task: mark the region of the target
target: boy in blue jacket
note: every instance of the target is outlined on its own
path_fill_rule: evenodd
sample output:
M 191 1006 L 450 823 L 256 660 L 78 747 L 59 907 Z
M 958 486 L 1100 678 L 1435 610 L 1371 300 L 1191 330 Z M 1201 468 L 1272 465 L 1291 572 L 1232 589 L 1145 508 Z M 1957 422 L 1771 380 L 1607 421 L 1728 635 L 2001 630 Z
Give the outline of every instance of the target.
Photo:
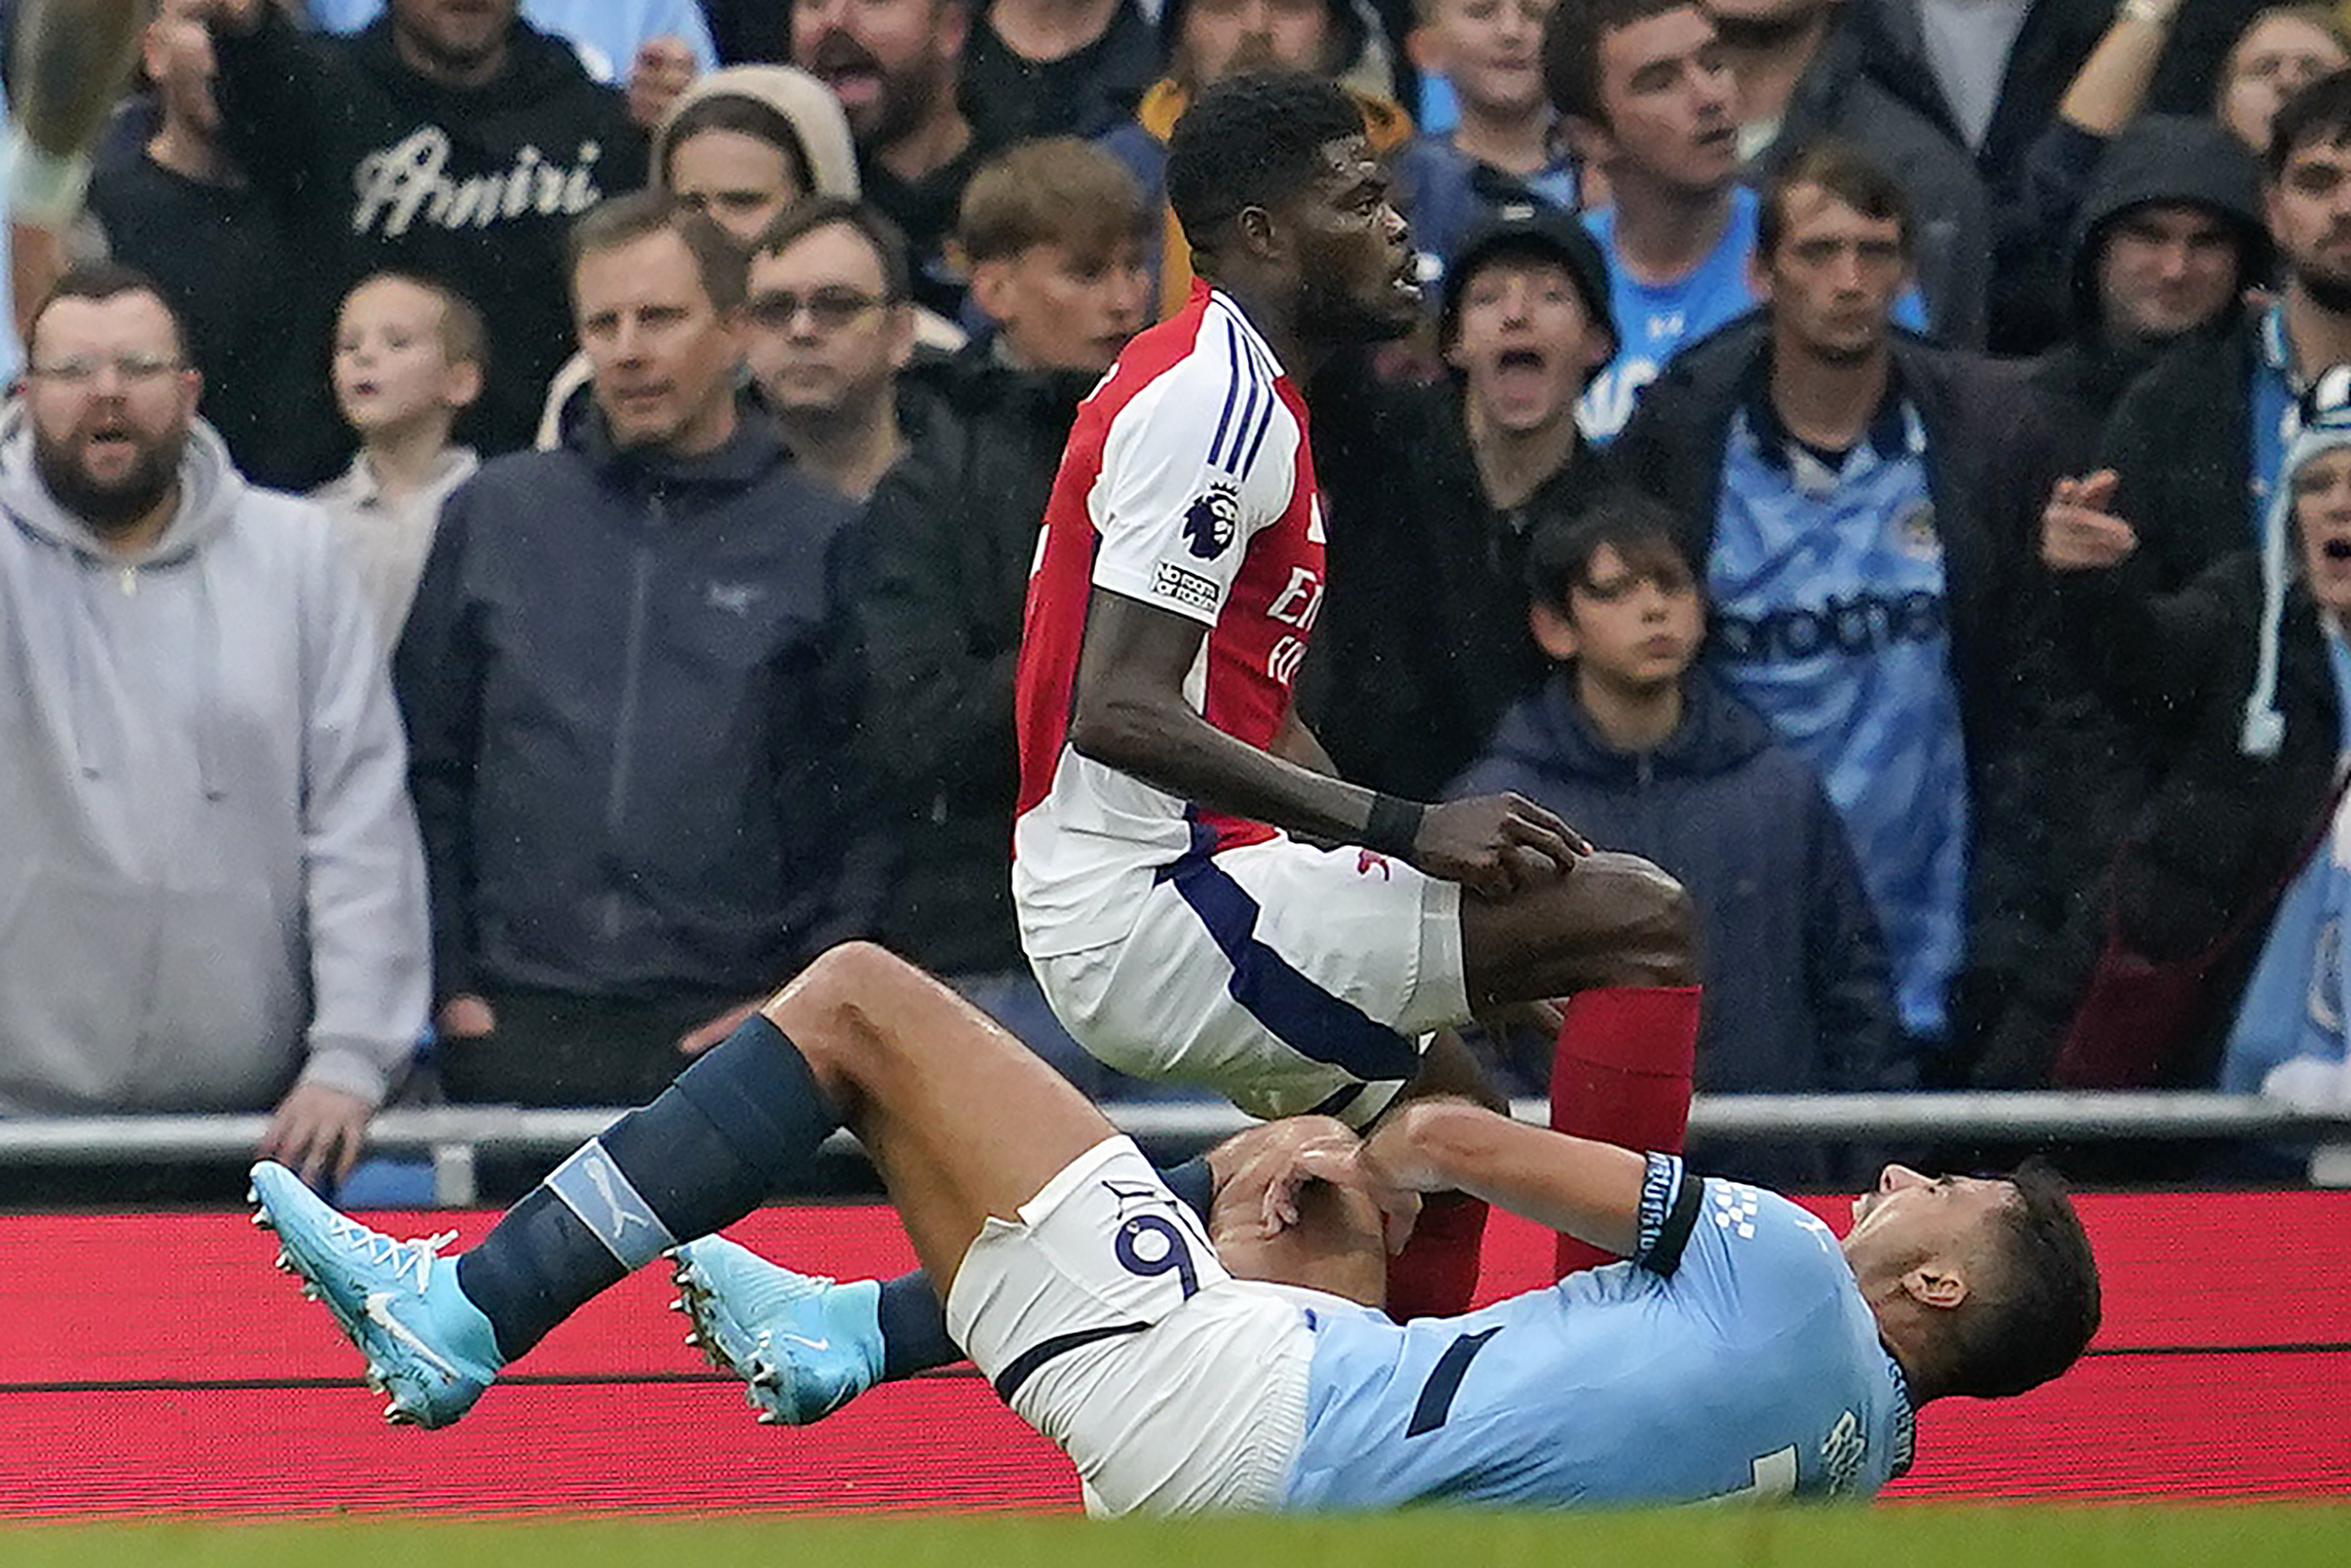
M 1701 1092 L 1862 1091 L 1888 1085 L 1894 1011 L 1887 965 L 1877 925 L 1841 826 L 1813 768 L 1774 737 L 1761 719 L 1694 664 L 1705 629 L 1705 601 L 1665 507 L 1642 493 L 1614 488 L 1538 533 L 1529 555 L 1530 622 L 1536 642 L 1558 666 L 1541 687 L 1506 713 L 1486 751 L 1449 791 L 1456 796 L 1512 789 L 1576 822 L 1596 845 L 1643 854 L 1682 881 L 1698 908 L 1706 1010 L 1698 1036 L 1696 1081 Z M 1721 1148 L 1698 1155 L 1713 1167 L 1794 1186 L 1834 1175 L 1818 1152 L 1782 1146 L 1725 1163 Z

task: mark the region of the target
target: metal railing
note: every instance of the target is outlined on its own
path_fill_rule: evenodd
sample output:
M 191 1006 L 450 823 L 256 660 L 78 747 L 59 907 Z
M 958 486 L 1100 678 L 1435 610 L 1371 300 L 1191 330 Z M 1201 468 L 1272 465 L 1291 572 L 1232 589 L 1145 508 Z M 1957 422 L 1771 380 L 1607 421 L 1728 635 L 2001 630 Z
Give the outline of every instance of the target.
M 2002 1093 L 1698 1096 L 1689 1117 L 1691 1134 L 1773 1142 L 1871 1142 L 1922 1139 L 1996 1143 L 2198 1140 L 2316 1143 L 2310 1179 L 2319 1186 L 2351 1186 L 2351 1107 L 2327 1113 L 2301 1110 L 2252 1097 L 2199 1092 L 2006 1092 Z M 390 1110 L 370 1124 L 371 1149 L 378 1155 L 430 1160 L 435 1202 L 465 1207 L 478 1199 L 477 1162 L 482 1156 L 560 1155 L 598 1133 L 622 1112 L 605 1108 L 546 1110 L 475 1105 Z M 0 1119 L 0 1166 L 65 1166 L 137 1161 L 238 1159 L 256 1146 L 267 1124 L 262 1114 Z M 1243 1113 L 1217 1102 L 1115 1103 L 1103 1108 L 1113 1123 L 1160 1156 L 1180 1157 L 1251 1124 Z M 1540 1124 L 1547 1117 L 1544 1103 L 1529 1098 L 1512 1103 L 1518 1118 Z M 840 1134 L 837 1153 L 852 1155 L 854 1141 Z

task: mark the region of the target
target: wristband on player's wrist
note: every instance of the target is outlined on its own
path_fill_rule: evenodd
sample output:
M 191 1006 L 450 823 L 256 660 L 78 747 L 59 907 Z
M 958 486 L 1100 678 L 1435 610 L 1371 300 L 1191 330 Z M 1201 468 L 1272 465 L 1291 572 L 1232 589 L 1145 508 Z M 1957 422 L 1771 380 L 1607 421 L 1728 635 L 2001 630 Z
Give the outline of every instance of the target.
M 2116 17 L 2144 24 L 2158 29 L 2168 29 L 2179 8 L 2180 0 L 2122 0 L 2116 10 Z
M 1374 793 L 1364 833 L 1364 846 L 1378 852 L 1408 859 L 1413 850 L 1426 807 L 1421 803 L 1384 793 Z
M 31 141 L 21 127 L 12 124 L 0 142 L 0 169 L 5 169 L 9 215 L 15 222 L 56 232 L 69 225 L 80 212 L 91 171 L 90 159 L 84 153 L 57 154 L 44 150 Z

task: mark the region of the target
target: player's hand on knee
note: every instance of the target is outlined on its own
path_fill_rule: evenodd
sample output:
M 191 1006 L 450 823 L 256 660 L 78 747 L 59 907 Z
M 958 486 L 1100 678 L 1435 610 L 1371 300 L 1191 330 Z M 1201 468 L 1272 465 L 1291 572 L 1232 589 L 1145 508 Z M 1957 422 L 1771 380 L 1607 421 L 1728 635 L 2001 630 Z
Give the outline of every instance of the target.
M 1518 795 L 1508 793 L 1433 805 L 1425 812 L 1409 859 L 1413 864 L 1432 875 L 1458 882 L 1484 898 L 1505 899 L 1568 871 L 1575 860 L 1591 852 L 1591 844 L 1556 815 Z

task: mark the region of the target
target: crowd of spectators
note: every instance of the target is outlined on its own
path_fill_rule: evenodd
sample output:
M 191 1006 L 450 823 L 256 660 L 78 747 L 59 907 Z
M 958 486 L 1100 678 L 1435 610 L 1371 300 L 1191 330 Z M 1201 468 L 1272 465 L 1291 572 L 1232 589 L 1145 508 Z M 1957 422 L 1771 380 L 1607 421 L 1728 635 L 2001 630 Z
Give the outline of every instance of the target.
M 1168 131 L 1201 86 L 1242 68 L 1322 72 L 1348 85 L 1420 249 L 1429 317 L 1417 336 L 1326 368 L 1311 387 L 1331 562 L 1300 706 L 1347 777 L 1413 800 L 1513 788 L 1684 880 L 1702 921 L 1701 1091 L 2210 1086 L 2347 1103 L 2340 920 L 2351 900 L 2351 45 L 2336 8 L 2226 0 L 155 0 L 136 94 L 114 116 L 54 273 L 16 299 L 17 392 L 0 419 L 0 1114 L 272 1109 L 271 1146 L 319 1172 L 349 1166 L 371 1111 L 399 1094 L 559 1106 L 640 1101 L 829 943 L 869 934 L 942 975 L 1096 1095 L 1141 1094 L 1069 1041 L 1022 963 L 1009 898 L 1013 672 L 1039 517 L 1077 406 L 1132 336 L 1197 287 L 1162 181 Z

